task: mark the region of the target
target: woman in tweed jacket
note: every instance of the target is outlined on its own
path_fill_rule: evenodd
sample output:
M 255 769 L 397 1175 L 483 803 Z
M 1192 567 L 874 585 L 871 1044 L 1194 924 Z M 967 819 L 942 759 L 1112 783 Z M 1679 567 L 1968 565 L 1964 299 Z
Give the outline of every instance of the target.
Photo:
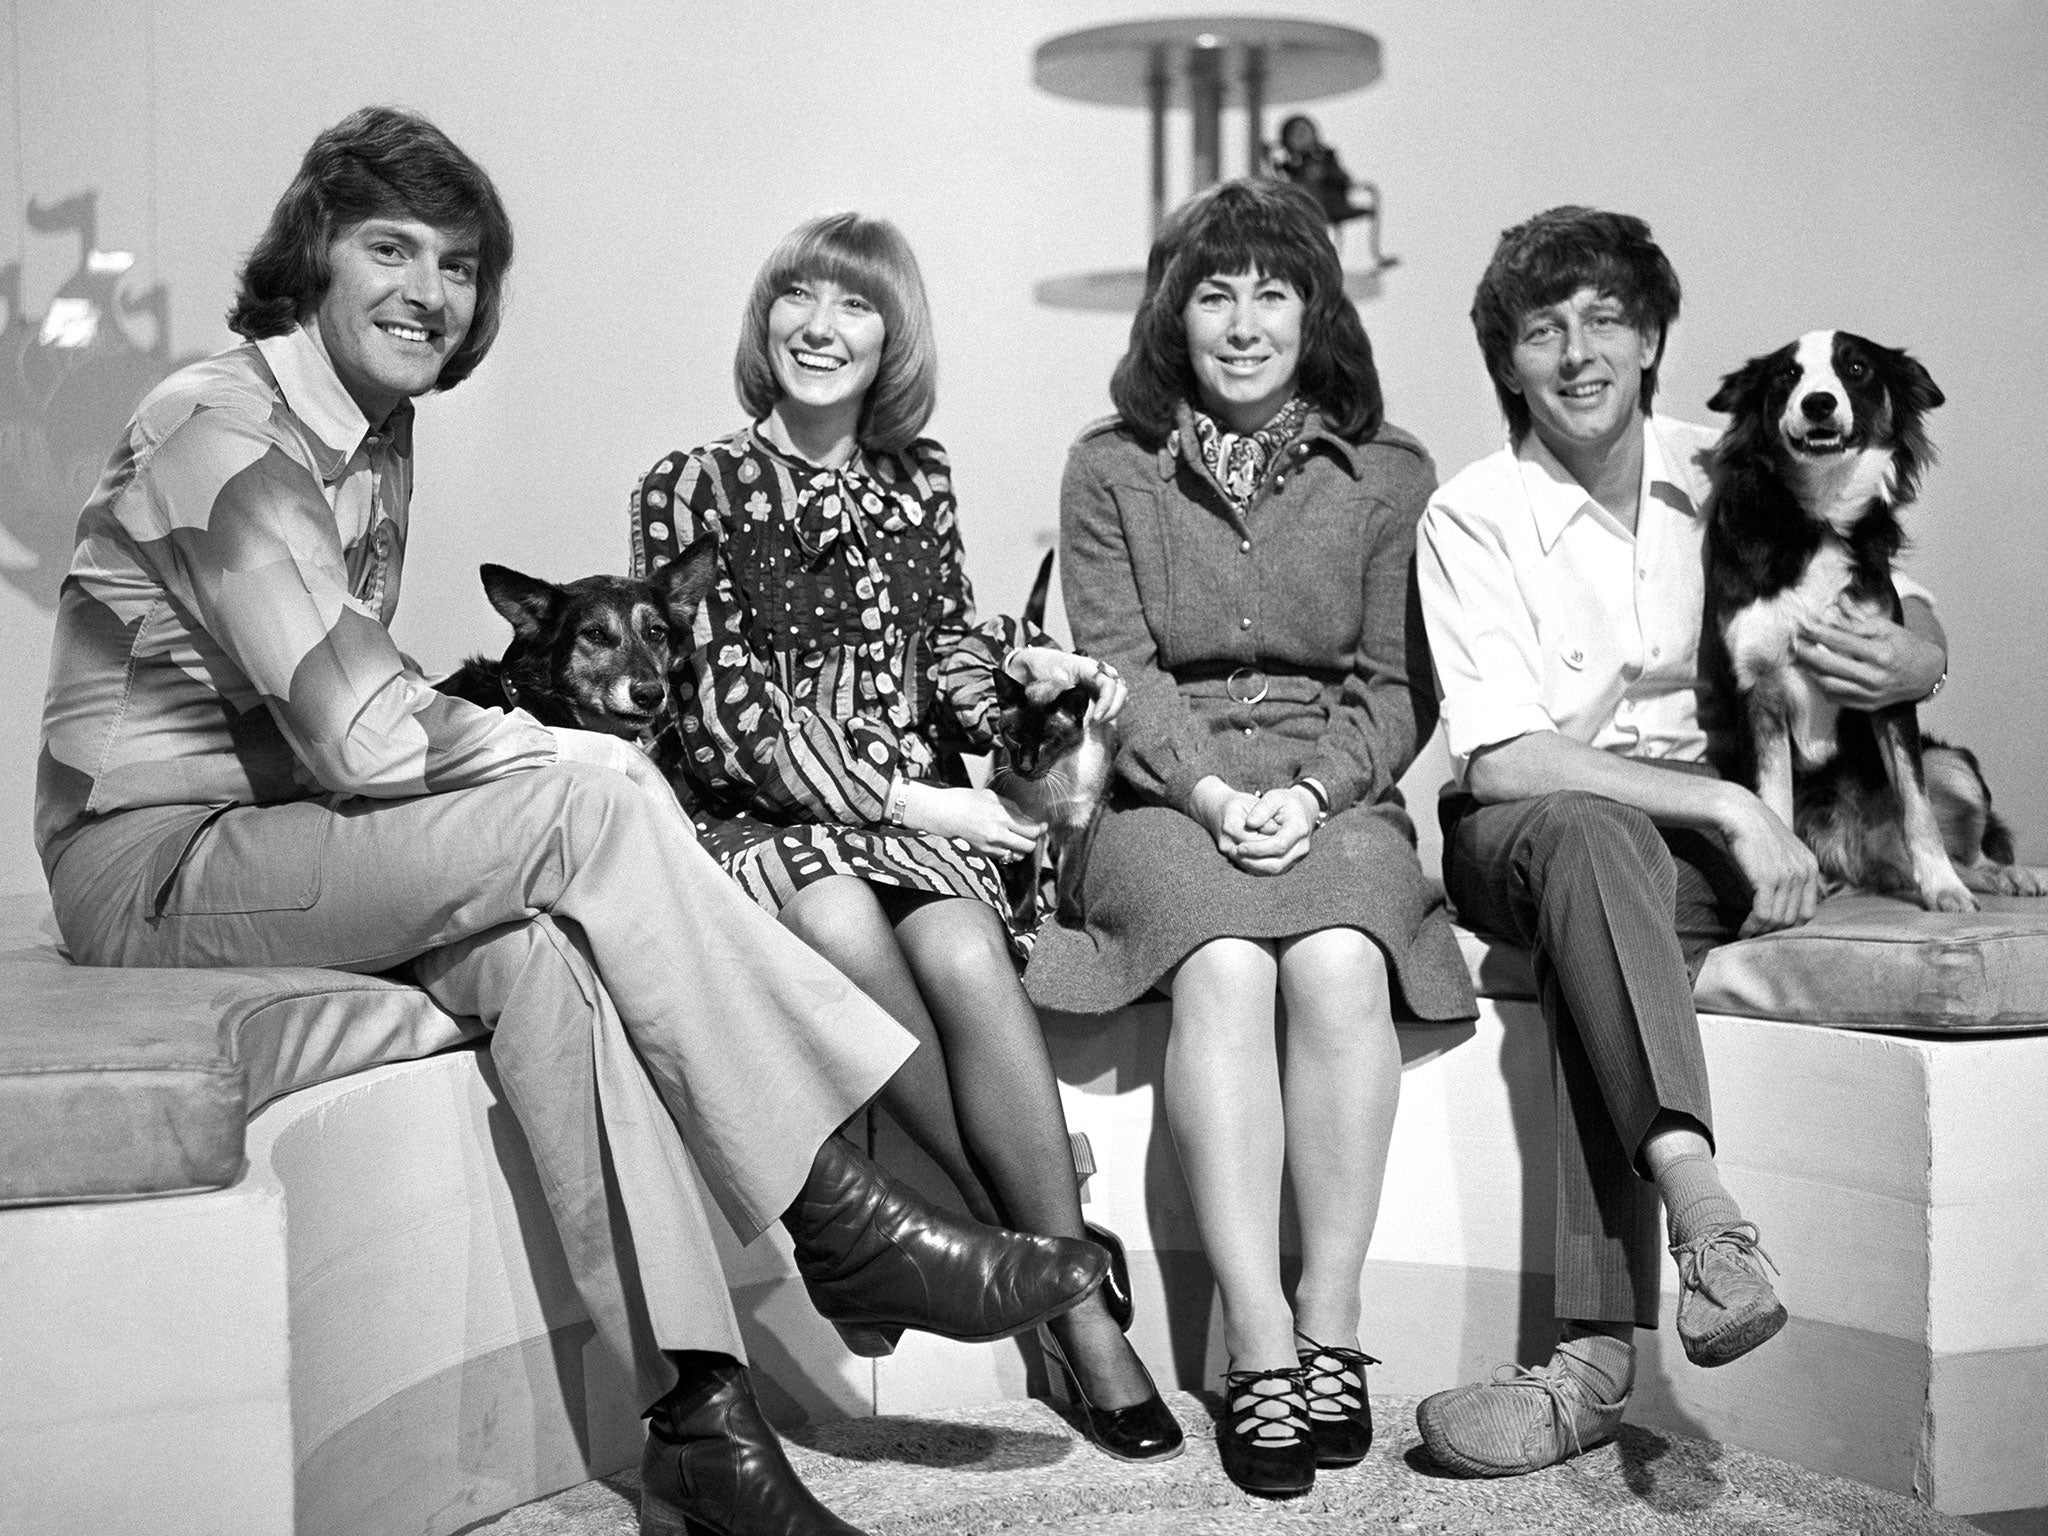
M 1472 1017 L 1476 1008 L 1440 897 L 1424 879 L 1396 782 L 1436 720 L 1413 580 L 1414 530 L 1435 476 L 1416 440 L 1383 423 L 1373 359 L 1314 200 L 1284 182 L 1226 182 L 1194 200 L 1169 223 L 1151 252 L 1145 297 L 1111 388 L 1120 416 L 1087 429 L 1071 453 L 1062 493 L 1062 560 L 1075 644 L 1117 666 L 1129 684 L 1115 798 L 1097 836 L 1083 888 L 1086 927 L 1046 927 L 1026 975 L 1036 1002 L 1076 1012 L 1112 1011 L 1159 984 L 1173 999 L 1164 1099 L 1206 1251 L 1220 1286 L 1231 1371 L 1219 1448 L 1238 1483 L 1269 1495 L 1305 1492 L 1318 1465 L 1349 1465 L 1370 1443 L 1358 1294 L 1400 1085 L 1394 1007 L 1429 1021 Z M 1282 1177 L 1291 1177 L 1302 1228 L 1302 1275 L 1291 1300 L 1282 1288 L 1278 1234 Z M 1284 1067 L 1275 997 L 1286 1003 Z

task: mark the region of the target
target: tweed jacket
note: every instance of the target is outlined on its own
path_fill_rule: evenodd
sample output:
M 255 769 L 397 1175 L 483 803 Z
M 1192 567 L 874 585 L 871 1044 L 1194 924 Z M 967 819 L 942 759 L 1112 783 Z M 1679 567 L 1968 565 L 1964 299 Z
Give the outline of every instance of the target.
M 1118 771 L 1127 794 L 1185 811 L 1195 784 L 1210 773 L 1253 793 L 1310 775 L 1326 788 L 1333 812 L 1386 799 L 1436 723 L 1437 709 L 1415 581 L 1415 529 L 1437 479 L 1422 444 L 1391 425 L 1355 446 L 1327 431 L 1315 415 L 1273 463 L 1241 516 L 1202 464 L 1184 407 L 1180 426 L 1163 446 L 1149 447 L 1115 417 L 1086 428 L 1070 455 L 1060 501 L 1065 594 L 1075 644 L 1117 665 L 1129 685 Z

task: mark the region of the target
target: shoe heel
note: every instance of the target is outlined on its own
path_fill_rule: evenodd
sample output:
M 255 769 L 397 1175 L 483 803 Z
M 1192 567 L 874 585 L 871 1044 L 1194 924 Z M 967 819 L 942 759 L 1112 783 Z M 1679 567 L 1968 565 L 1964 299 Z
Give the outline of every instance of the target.
M 719 1536 L 713 1528 L 701 1524 L 678 1511 L 657 1506 L 643 1496 L 639 1513 L 639 1536 Z
M 1073 1408 L 1085 1408 L 1085 1402 L 1063 1353 L 1047 1325 L 1041 1324 L 1034 1332 L 1045 1368 L 1049 1399 L 1062 1406 Z
M 843 1323 L 835 1323 L 834 1326 L 846 1348 L 857 1356 L 865 1358 L 882 1358 L 892 1354 L 903 1331 L 900 1325 L 874 1325 Z

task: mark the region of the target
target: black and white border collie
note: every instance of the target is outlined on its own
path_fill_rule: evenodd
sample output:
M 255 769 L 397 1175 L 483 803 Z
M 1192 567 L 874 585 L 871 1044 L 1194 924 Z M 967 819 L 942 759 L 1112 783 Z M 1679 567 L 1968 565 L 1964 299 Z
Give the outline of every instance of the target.
M 1968 911 L 1978 906 L 1947 853 L 1928 796 L 1915 708 L 1910 702 L 1867 712 L 1837 708 L 1795 662 L 1793 644 L 1802 623 L 1836 610 L 1902 617 L 1890 569 L 1903 540 L 1896 510 L 1912 501 L 1933 453 L 1922 423 L 1945 398 L 1923 366 L 1905 353 L 1843 331 L 1812 332 L 1726 376 L 1708 406 L 1733 418 L 1715 453 L 1705 535 L 1706 627 L 1710 664 L 1740 697 L 1733 762 L 1765 802 L 1812 847 L 1830 889 L 1847 886 L 1911 896 L 1929 910 Z

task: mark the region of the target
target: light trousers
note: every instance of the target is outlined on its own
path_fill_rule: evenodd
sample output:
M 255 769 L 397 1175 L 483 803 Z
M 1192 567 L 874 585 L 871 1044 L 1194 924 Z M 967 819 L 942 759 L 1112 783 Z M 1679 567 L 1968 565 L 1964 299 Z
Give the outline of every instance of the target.
M 604 1341 L 635 1368 L 644 1407 L 676 1382 L 662 1350 L 711 1350 L 746 1359 L 691 1164 L 743 1241 L 750 1241 L 792 1204 L 822 1141 L 881 1089 L 915 1046 L 911 1036 L 750 900 L 697 845 L 684 817 L 609 769 L 563 763 L 473 788 L 403 800 L 310 801 L 226 810 L 193 835 L 189 815 L 167 840 L 164 817 L 144 810 L 116 815 L 77 836 L 51 874 L 54 909 L 72 955 L 83 964 L 136 966 L 312 965 L 375 973 L 411 960 L 414 977 L 449 1011 L 483 1018 L 510 1108 L 528 1140 L 581 1297 Z

